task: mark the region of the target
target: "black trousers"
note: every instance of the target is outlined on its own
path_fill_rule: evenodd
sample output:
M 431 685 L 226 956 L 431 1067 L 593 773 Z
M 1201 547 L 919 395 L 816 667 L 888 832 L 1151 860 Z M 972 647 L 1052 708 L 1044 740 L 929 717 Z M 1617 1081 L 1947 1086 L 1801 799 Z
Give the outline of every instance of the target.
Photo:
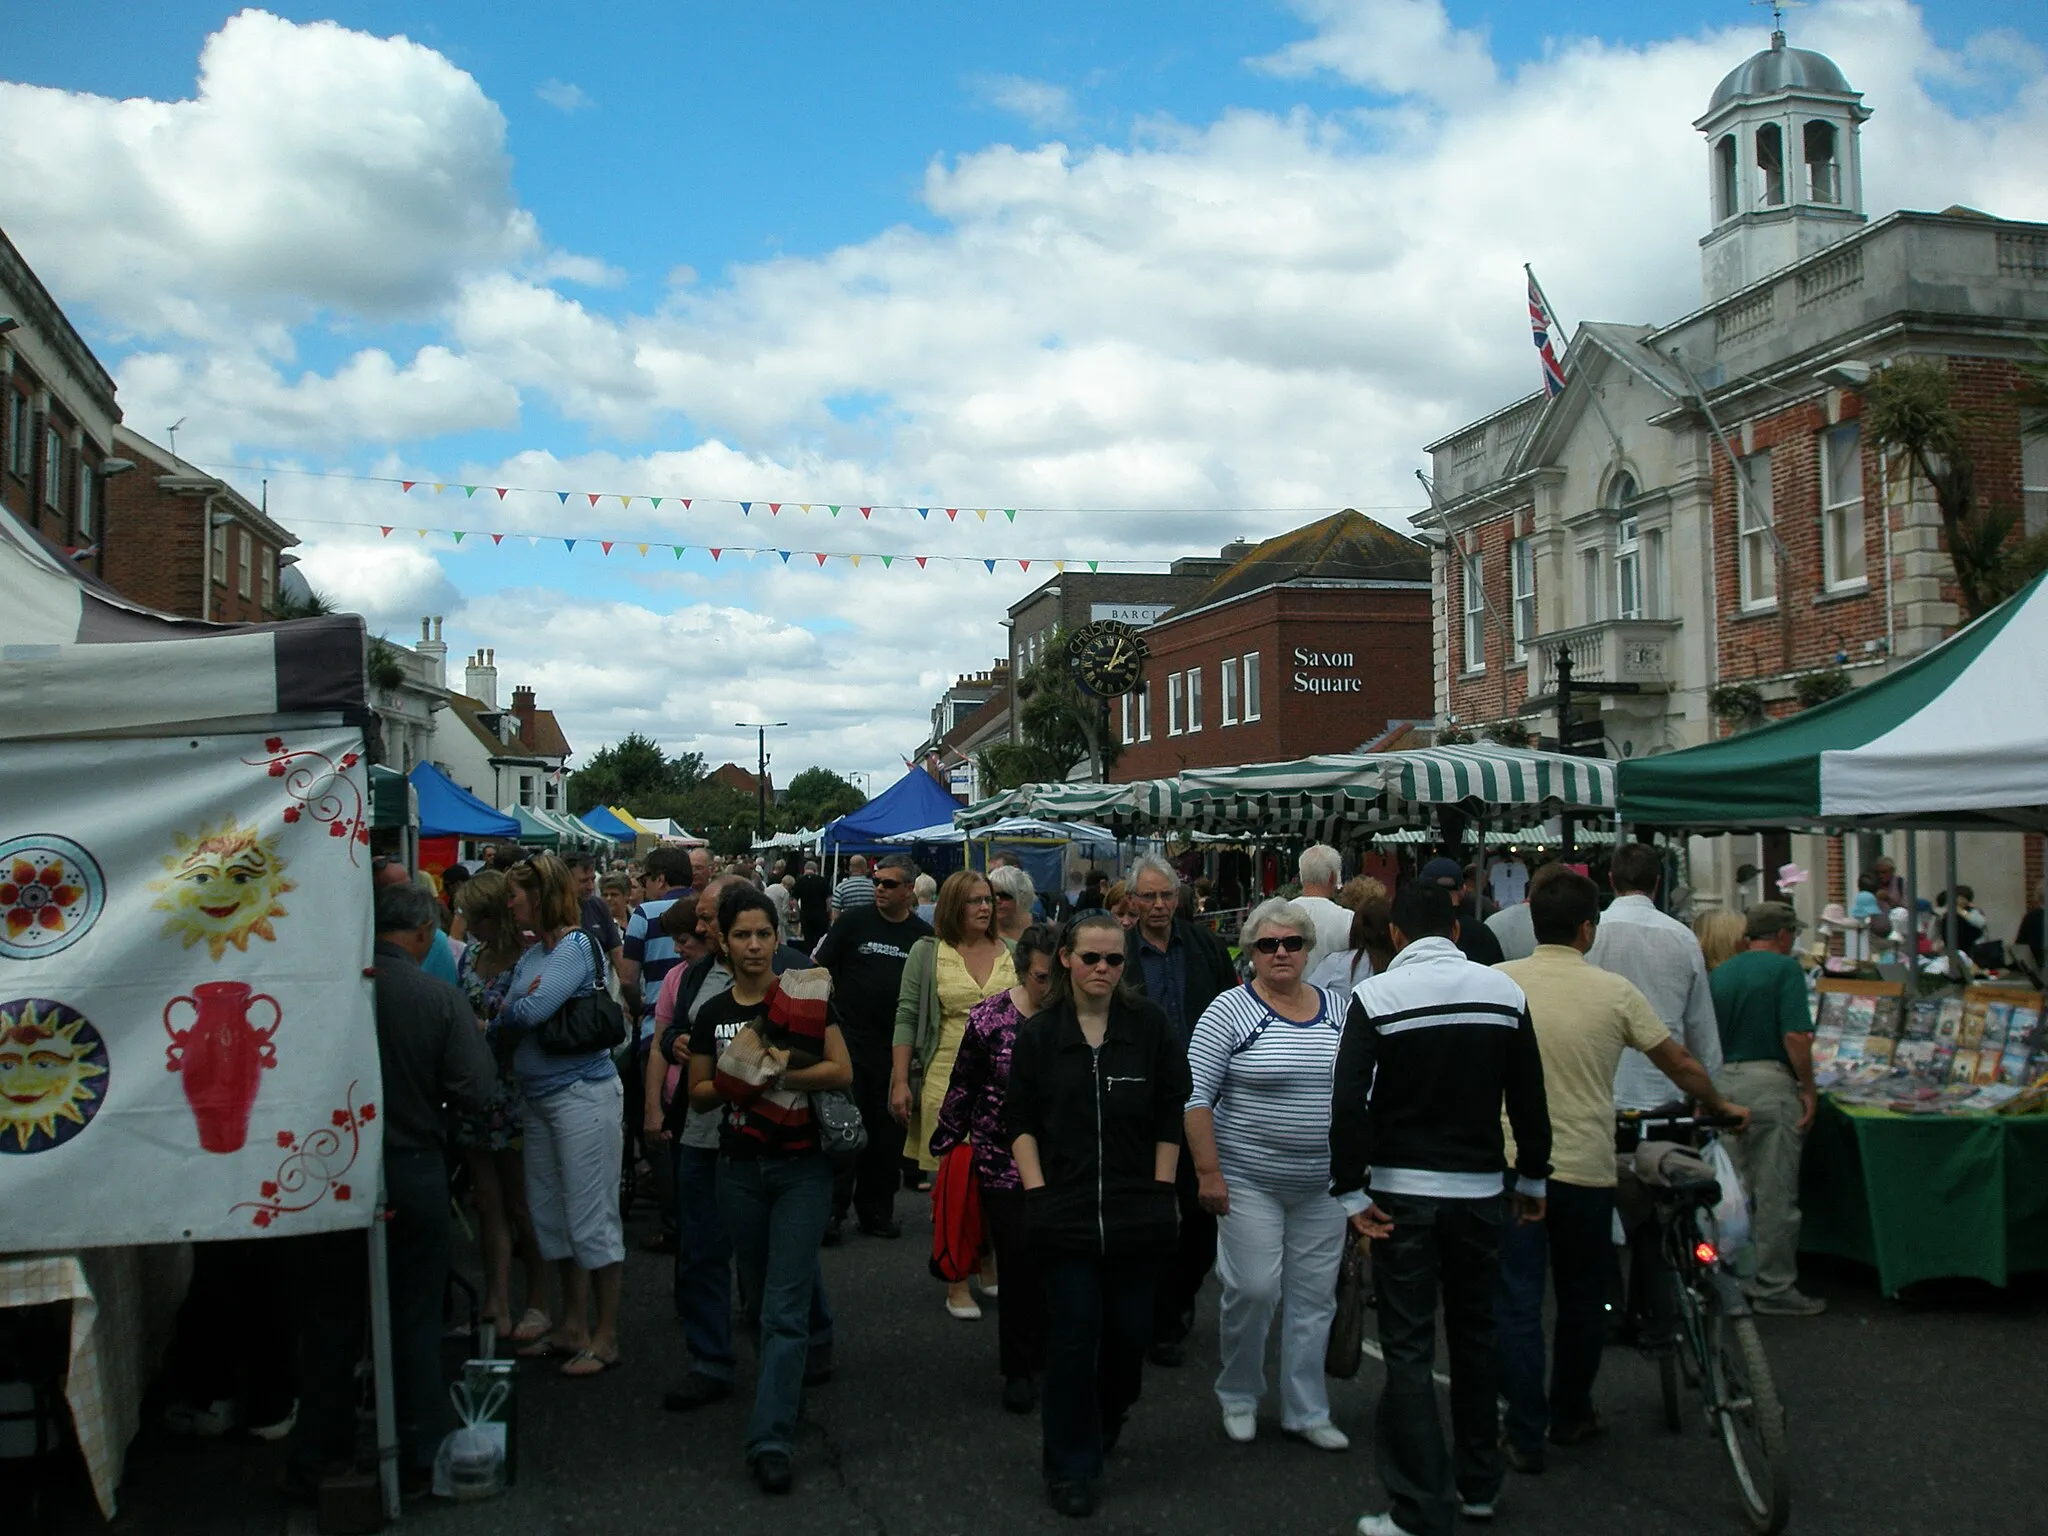
M 1040 1257 L 1027 1239 L 1024 1196 L 1022 1189 L 991 1189 L 985 1183 L 980 1191 L 984 1222 L 994 1245 L 1001 1290 L 998 1304 L 999 1366 L 1004 1379 L 1035 1376 L 1045 1368 L 1047 1328 L 1044 1282 Z
M 1158 1265 L 1151 1257 L 1106 1258 L 1049 1253 L 1042 1258 L 1047 1324 L 1047 1365 L 1041 1399 L 1044 1474 L 1054 1484 L 1090 1482 L 1101 1477 L 1105 1436 L 1114 1436 L 1139 1397 Z
M 1217 1260 L 1217 1219 L 1198 1204 L 1199 1183 L 1191 1154 L 1184 1141 L 1176 1167 L 1175 1190 L 1179 1214 L 1179 1230 L 1176 1248 L 1160 1267 L 1154 1310 L 1152 1343 L 1181 1344 L 1193 1330 L 1197 1295 Z
M 1403 1529 L 1421 1536 L 1450 1536 L 1459 1499 L 1487 1502 L 1497 1495 L 1503 1476 L 1498 1444 L 1497 1367 L 1494 1307 L 1498 1278 L 1502 1199 L 1497 1193 L 1478 1200 L 1376 1194 L 1373 1200 L 1395 1223 L 1391 1236 L 1374 1241 L 1372 1254 L 1385 1378 L 1376 1419 L 1377 1472 L 1392 1500 L 1392 1515 Z M 1449 1360 L 1453 1450 L 1447 1454 L 1432 1378 L 1439 1299 Z
M 849 1047 L 854 1071 L 853 1093 L 868 1135 L 868 1145 L 857 1158 L 834 1160 L 833 1212 L 842 1219 L 851 1209 L 861 1224 L 880 1227 L 893 1221 L 894 1196 L 901 1181 L 900 1167 L 906 1131 L 890 1112 L 889 1091 L 892 1068 L 889 1050 L 864 1045 Z
M 294 1396 L 296 1318 L 292 1301 L 295 1250 L 310 1238 L 271 1238 L 198 1243 L 193 1246 L 193 1276 L 178 1316 L 169 1361 L 170 1375 L 180 1399 L 203 1408 L 218 1400 L 241 1399 L 247 1424 L 277 1424 L 289 1414 Z
M 385 1178 L 392 1218 L 387 1229 L 387 1272 L 391 1299 L 393 1376 L 402 1467 L 416 1471 L 429 1470 L 451 1419 L 441 1360 L 442 1303 L 452 1250 L 447 1166 L 441 1152 L 387 1151 Z M 308 1237 L 301 1242 L 296 1297 L 299 1309 L 300 1412 L 288 1452 L 290 1467 L 301 1478 L 315 1479 L 335 1462 L 353 1462 L 355 1447 L 356 1366 L 366 1353 L 368 1310 L 366 1233 L 356 1230 Z

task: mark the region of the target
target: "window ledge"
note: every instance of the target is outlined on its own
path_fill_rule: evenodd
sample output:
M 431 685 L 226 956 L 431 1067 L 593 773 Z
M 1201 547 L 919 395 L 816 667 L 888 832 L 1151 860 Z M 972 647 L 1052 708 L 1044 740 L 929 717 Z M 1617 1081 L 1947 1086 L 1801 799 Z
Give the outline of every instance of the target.
M 1743 608 L 1731 616 L 1732 621 L 1737 622 L 1777 616 L 1779 612 L 1779 604 L 1774 600 L 1769 603 Z
M 1486 671 L 1486 667 L 1482 665 L 1477 667 L 1464 668 L 1459 675 L 1462 680 L 1484 676 Z
M 1846 583 L 1825 589 L 1813 598 L 1814 607 L 1866 597 L 1872 592 L 1867 578 L 1850 583 Z

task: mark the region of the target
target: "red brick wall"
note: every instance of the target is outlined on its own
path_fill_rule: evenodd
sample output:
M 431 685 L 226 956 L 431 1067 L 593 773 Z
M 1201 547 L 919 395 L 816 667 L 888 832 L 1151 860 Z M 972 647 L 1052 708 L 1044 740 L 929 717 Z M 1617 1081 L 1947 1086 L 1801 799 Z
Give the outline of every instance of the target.
M 33 406 L 42 386 L 19 356 L 15 358 L 11 378 L 0 382 L 0 506 L 61 548 L 91 544 L 98 535 L 83 539 L 76 522 L 80 449 L 70 446 L 77 426 L 61 401 L 52 396 L 47 413 L 38 413 Z M 11 391 L 29 402 L 27 474 L 13 473 L 14 449 L 6 434 L 12 418 L 6 392 Z M 49 428 L 54 426 L 59 433 L 61 459 L 59 504 L 52 508 L 44 498 Z M 98 572 L 103 566 L 98 554 L 79 561 L 81 568 Z M 99 454 L 90 445 L 83 452 L 95 461 Z
M 1852 663 L 1882 655 L 1864 647 L 1885 637 L 1884 485 L 1878 451 L 1866 440 L 1862 445 L 1866 589 L 1842 596 L 1824 591 L 1819 438 L 1830 424 L 1823 403 L 1815 400 L 1755 421 L 1750 424 L 1750 451 L 1769 450 L 1774 522 L 1787 550 L 1776 609 L 1745 616 L 1740 605 L 1738 514 L 1733 473 L 1724 453 L 1713 457 L 1713 509 L 1716 588 L 1723 620 L 1719 628 L 1719 670 L 1724 682 L 1737 682 L 1834 665 L 1842 651 Z M 2018 409 L 2010 393 L 2021 377 L 2012 363 L 1985 358 L 1950 358 L 1956 401 L 1968 420 L 1980 505 L 2021 506 L 2022 472 Z M 1849 421 L 1861 415 L 1861 396 L 1845 394 L 1839 419 Z
M 1517 533 L 1518 517 L 1511 513 L 1463 531 L 1458 538 L 1464 549 L 1449 549 L 1446 595 L 1449 638 L 1450 709 L 1460 724 L 1484 724 L 1515 715 L 1528 695 L 1527 665 L 1513 662 L 1511 629 L 1512 619 L 1510 547 Z M 1476 674 L 1466 669 L 1464 557 L 1475 553 L 1481 556 L 1481 576 L 1492 611 L 1483 625 L 1485 671 Z
M 276 552 L 251 530 L 252 558 L 249 594 L 245 599 L 239 592 L 239 548 L 245 529 L 238 523 L 228 525 L 226 569 L 213 569 L 211 609 L 202 615 L 201 595 L 208 560 L 201 533 L 207 497 L 166 493 L 156 485 L 159 468 L 145 461 L 107 484 L 104 578 L 127 598 L 161 611 L 189 618 L 209 617 L 216 622 L 262 622 L 269 617 L 262 607 L 262 569 Z
M 1429 593 L 1425 590 L 1281 589 L 1202 614 L 1169 622 L 1145 632 L 1150 652 L 1145 674 L 1152 688 L 1152 741 L 1126 745 L 1110 776 L 1119 781 L 1171 776 L 1188 767 L 1224 766 L 1347 751 L 1382 732 L 1391 719 L 1427 719 L 1433 715 Z M 1254 722 L 1223 726 L 1220 662 L 1252 652 L 1260 654 L 1261 718 Z M 1168 735 L 1167 677 L 1196 666 L 1202 670 L 1202 729 L 1194 734 Z M 1352 654 L 1352 666 L 1303 668 L 1294 660 L 1295 649 Z M 1356 683 L 1355 691 L 1310 692 L 1296 688 L 1297 671 L 1326 682 Z M 1111 705 L 1111 731 L 1120 732 L 1121 706 Z

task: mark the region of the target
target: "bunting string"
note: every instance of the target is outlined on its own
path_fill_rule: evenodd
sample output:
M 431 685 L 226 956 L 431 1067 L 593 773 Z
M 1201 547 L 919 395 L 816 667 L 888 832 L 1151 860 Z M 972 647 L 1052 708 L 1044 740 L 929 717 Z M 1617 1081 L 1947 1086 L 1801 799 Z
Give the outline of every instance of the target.
M 736 508 L 743 517 L 796 515 L 871 520 L 875 513 L 914 514 L 920 521 L 958 523 L 970 515 L 980 524 L 995 516 L 1013 524 L 1021 514 L 1098 513 L 1180 515 L 1205 514 L 1326 516 L 1347 509 L 1340 506 L 1154 506 L 1094 507 L 929 505 L 752 499 L 662 493 L 572 490 L 421 477 L 415 479 L 298 468 L 207 462 L 197 466 L 210 470 L 275 476 L 282 475 L 394 487 L 399 494 L 411 497 L 460 495 L 463 500 L 503 503 L 511 496 L 553 498 L 559 507 L 578 506 L 590 511 L 610 502 L 629 510 L 637 501 L 657 510 L 666 504 L 688 511 Z M 1349 510 L 1413 515 L 1424 509 L 1412 504 L 1354 507 Z
M 466 540 L 487 541 L 493 549 L 522 540 L 530 548 L 560 544 L 565 555 L 594 546 L 604 559 L 628 550 L 642 559 L 669 554 L 677 561 L 692 552 L 707 553 L 715 564 L 730 556 L 754 560 L 767 557 L 785 566 L 808 561 L 814 569 L 838 560 L 858 569 L 867 561 L 889 569 L 900 563 L 926 570 L 933 562 L 982 566 L 988 574 L 1012 565 L 1027 573 L 1036 566 L 1064 572 L 1070 565 L 1090 570 L 1161 571 L 1168 562 L 1153 560 L 1004 555 L 1000 556 L 810 549 L 769 545 L 712 544 L 660 538 L 614 537 L 517 530 L 511 532 L 377 523 L 339 519 L 293 518 L 293 525 L 374 529 L 385 539 L 410 535 L 420 541 L 441 537 L 460 547 Z

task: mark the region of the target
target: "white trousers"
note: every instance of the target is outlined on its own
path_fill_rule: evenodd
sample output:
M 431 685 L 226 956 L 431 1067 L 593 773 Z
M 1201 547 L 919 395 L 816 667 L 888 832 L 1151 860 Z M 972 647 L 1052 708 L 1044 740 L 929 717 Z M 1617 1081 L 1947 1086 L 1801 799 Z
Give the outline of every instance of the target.
M 1225 1170 L 1231 1212 L 1219 1219 L 1217 1271 L 1221 1284 L 1220 1333 L 1221 1369 L 1214 1388 L 1224 1408 L 1254 1408 L 1266 1391 L 1265 1354 L 1276 1307 L 1282 1311 L 1280 1348 L 1281 1422 L 1284 1429 L 1301 1432 L 1330 1418 L 1324 1361 L 1347 1222 L 1341 1205 L 1323 1189 L 1275 1192 Z
M 619 1200 L 619 1186 L 623 1148 L 623 1086 L 616 1075 L 601 1080 L 575 1082 L 551 1094 L 525 1101 L 524 1161 L 529 1206 L 541 1258 L 552 1261 L 570 1257 L 584 1270 L 595 1270 L 625 1259 Z

